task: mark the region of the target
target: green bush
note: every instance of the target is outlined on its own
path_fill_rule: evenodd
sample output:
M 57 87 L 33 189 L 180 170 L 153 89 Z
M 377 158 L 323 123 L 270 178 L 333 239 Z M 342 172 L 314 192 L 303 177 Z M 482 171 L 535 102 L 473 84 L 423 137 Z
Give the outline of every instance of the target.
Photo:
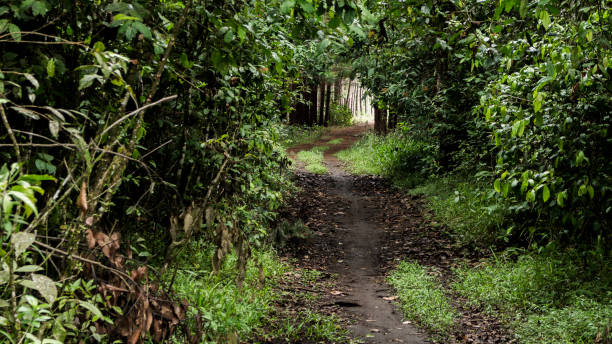
M 488 247 L 505 238 L 507 231 L 508 211 L 503 202 L 493 195 L 488 179 L 478 180 L 472 177 L 448 176 L 431 178 L 409 191 L 414 194 L 422 194 L 426 196 L 428 204 L 437 222 L 444 224 L 454 238 L 462 244 L 480 247 Z
M 333 103 L 330 106 L 330 124 L 340 126 L 350 126 L 353 122 L 353 115 L 350 109 L 346 106 Z

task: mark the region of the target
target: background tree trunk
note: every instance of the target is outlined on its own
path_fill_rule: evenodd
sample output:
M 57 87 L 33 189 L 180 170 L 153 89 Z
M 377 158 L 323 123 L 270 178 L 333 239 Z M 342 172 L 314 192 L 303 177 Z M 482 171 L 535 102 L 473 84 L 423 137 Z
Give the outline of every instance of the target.
M 325 106 L 324 126 L 328 126 L 330 124 L 331 120 L 330 116 L 331 110 L 330 112 L 331 91 L 332 85 L 331 83 L 327 83 L 326 101 Z
M 319 121 L 318 123 L 321 127 L 324 123 L 325 107 L 325 105 L 326 87 L 325 82 L 322 81 L 319 85 L 320 89 L 319 108 Z
M 308 111 L 308 125 L 312 126 L 316 124 L 317 114 L 317 92 L 318 92 L 316 84 L 312 84 L 310 87 L 309 97 L 310 103 Z

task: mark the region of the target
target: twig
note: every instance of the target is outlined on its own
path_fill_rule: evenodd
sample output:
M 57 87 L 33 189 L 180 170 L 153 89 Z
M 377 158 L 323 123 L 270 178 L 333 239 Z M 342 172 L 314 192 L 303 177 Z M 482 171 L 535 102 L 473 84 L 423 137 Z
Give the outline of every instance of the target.
M 22 164 L 21 163 L 21 156 L 19 146 L 15 137 L 12 129 L 9 123 L 5 112 L 4 107 L 1 103 L 0 106 L 0 114 L 5 127 L 7 130 L 10 138 L 13 143 L 12 146 L 14 147 L 16 154 L 18 163 Z
M 97 261 L 91 260 L 74 254 L 70 254 L 64 250 L 58 249 L 35 240 L 34 242 L 35 244 L 56 254 L 66 257 L 78 260 L 85 263 L 88 263 L 101 268 L 107 270 L 120 276 L 128 280 L 137 286 L 137 282 L 132 279 L 127 273 L 105 265 Z M 128 286 L 130 285 L 126 283 Z
M 150 107 L 152 107 L 161 103 L 167 101 L 177 98 L 177 95 L 173 95 L 161 99 L 157 101 L 143 106 L 134 111 L 131 112 L 120 118 L 108 127 L 99 135 L 101 139 L 110 129 L 111 129 L 126 119 L 133 116 L 138 114 Z

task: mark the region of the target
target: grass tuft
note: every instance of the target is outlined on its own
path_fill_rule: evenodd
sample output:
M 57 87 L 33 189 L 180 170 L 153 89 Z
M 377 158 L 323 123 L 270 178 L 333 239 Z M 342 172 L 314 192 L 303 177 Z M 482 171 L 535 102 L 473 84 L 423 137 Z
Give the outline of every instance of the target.
M 200 312 L 204 321 L 204 335 L 203 342 L 224 342 L 226 338 L 234 333 L 244 339 L 253 333 L 255 329 L 262 327 L 272 309 L 273 302 L 279 295 L 272 289 L 287 268 L 272 251 L 255 251 L 247 267 L 243 289 L 239 291 L 235 283 L 237 272 L 235 266 L 237 259 L 236 255 L 232 254 L 226 257 L 221 270 L 216 274 L 212 274 L 211 257 L 214 251 L 212 247 L 195 243 L 189 250 L 191 254 L 186 253 L 179 257 L 182 266 L 189 266 L 189 270 L 179 269 L 174 278 L 174 289 L 179 298 L 187 300 L 190 305 L 187 323 L 195 328 L 195 313 Z M 262 286 L 259 279 L 260 273 L 257 262 L 262 265 L 265 282 Z M 169 281 L 173 276 L 166 276 Z
M 388 281 L 395 289 L 401 302 L 402 309 L 406 317 L 412 319 L 436 334 L 444 336 L 449 333 L 454 323 L 454 319 L 458 317 L 458 313 L 453 309 L 437 280 L 433 276 L 429 275 L 423 267 L 416 263 L 410 262 L 403 262 L 388 276 Z
M 338 138 L 334 139 L 328 142 L 328 144 L 334 145 L 339 144 L 343 142 L 343 138 Z
M 301 151 L 297 153 L 297 159 L 304 162 L 306 170 L 312 173 L 318 174 L 322 174 L 327 173 L 328 170 L 325 166 L 323 162 L 324 158 L 322 153 L 330 147 L 326 146 L 318 146 L 306 151 Z
M 327 129 L 323 127 L 317 126 L 310 127 L 308 126 L 284 125 L 279 128 L 279 141 L 284 148 L 288 148 L 293 146 L 312 143 L 320 139 Z

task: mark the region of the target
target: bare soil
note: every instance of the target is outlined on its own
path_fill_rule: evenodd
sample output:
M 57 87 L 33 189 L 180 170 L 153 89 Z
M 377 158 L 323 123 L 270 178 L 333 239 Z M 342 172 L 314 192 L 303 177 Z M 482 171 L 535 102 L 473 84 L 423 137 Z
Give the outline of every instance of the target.
M 438 276 L 442 284 L 447 287 L 452 277 L 452 268 L 464 264 L 475 264 L 484 253 L 455 246 L 439 224 L 432 220 L 420 197 L 408 195 L 394 188 L 385 179 L 369 176 L 354 176 L 346 173 L 334 154 L 353 145 L 370 127 L 362 125 L 346 128 L 334 128 L 318 142 L 288 149 L 290 156 L 294 157 L 299 151 L 325 145 L 330 147 L 324 154 L 324 162 L 329 170 L 329 174 L 315 175 L 300 169 L 296 171 L 295 182 L 302 189 L 291 200 L 281 216 L 289 220 L 301 220 L 315 233 L 310 240 L 294 243 L 285 252 L 298 268 L 322 271 L 327 284 L 301 287 L 318 294 L 317 300 L 311 307 L 317 307 L 319 311 L 340 316 L 346 323 L 354 337 L 365 343 L 418 343 L 441 342 L 432 339 L 412 322 L 405 320 L 395 302 L 393 291 L 385 282 L 386 273 L 404 259 L 416 260 Z M 442 342 L 455 343 L 510 343 L 513 339 L 497 320 L 467 306 L 464 300 L 449 291 L 448 295 L 461 315 L 451 337 Z M 288 288 L 301 288 L 294 278 L 288 278 Z M 285 300 L 283 307 L 300 307 L 298 303 Z M 326 143 L 337 138 L 343 138 L 341 144 L 333 145 Z

